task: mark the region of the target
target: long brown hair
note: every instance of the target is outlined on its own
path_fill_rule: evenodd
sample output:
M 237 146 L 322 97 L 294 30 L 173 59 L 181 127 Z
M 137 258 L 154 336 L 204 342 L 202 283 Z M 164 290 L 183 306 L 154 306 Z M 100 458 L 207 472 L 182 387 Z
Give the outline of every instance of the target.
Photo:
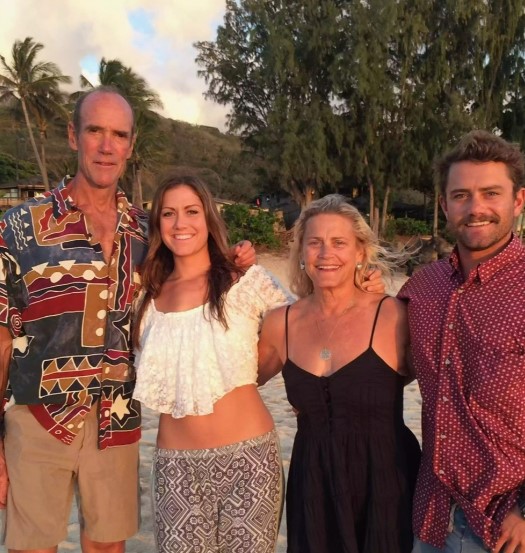
M 187 186 L 193 189 L 202 202 L 208 233 L 208 247 L 211 265 L 208 274 L 206 302 L 210 304 L 210 314 L 226 328 L 228 328 L 225 310 L 225 295 L 233 283 L 235 274 L 244 272 L 231 261 L 228 247 L 226 226 L 217 209 L 215 202 L 209 189 L 205 183 L 197 177 L 188 175 L 182 176 L 172 175 L 163 179 L 156 191 L 152 204 L 149 220 L 149 249 L 142 270 L 142 281 L 145 292 L 144 298 L 138 310 L 133 331 L 133 345 L 139 349 L 140 324 L 149 303 L 159 295 L 163 284 L 175 268 L 175 260 L 173 254 L 163 243 L 160 231 L 160 219 L 164 196 L 166 192 L 179 186 Z

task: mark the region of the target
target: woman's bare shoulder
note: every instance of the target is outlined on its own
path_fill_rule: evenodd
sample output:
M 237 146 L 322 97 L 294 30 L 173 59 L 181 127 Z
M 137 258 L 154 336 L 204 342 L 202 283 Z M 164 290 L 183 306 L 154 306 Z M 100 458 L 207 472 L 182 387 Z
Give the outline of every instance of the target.
M 385 301 L 384 299 L 383 306 L 387 309 L 401 313 L 406 313 L 407 307 L 405 302 L 399 299 L 394 296 L 386 296 Z
M 264 325 L 267 327 L 271 327 L 282 328 L 285 323 L 286 311 L 289 310 L 288 318 L 291 320 L 295 319 L 298 315 L 300 317 L 302 312 L 304 309 L 304 299 L 300 299 L 290 304 L 279 306 L 267 312 L 264 318 Z
M 388 321 L 390 323 L 407 324 L 407 308 L 406 303 L 392 296 L 387 296 L 381 295 L 373 303 L 375 309 L 381 304 L 379 318 Z

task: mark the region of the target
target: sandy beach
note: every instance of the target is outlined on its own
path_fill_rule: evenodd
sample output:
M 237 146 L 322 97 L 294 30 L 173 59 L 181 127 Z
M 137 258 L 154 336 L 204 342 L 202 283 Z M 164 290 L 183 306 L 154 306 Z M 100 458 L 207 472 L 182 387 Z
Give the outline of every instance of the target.
M 152 453 L 155 445 L 158 415 L 149 409 L 143 409 L 143 431 L 140 445 L 141 463 L 140 471 L 142 518 L 140 532 L 132 539 L 128 541 L 126 551 L 134 553 L 154 553 L 155 549 L 152 531 L 152 520 L 149 487 Z M 283 379 L 279 375 L 261 389 L 262 396 L 274 418 L 281 442 L 285 471 L 288 470 L 292 444 L 296 428 L 295 417 L 286 399 Z M 421 402 L 416 382 L 405 388 L 405 422 L 421 440 L 420 425 L 420 406 Z M 276 275 L 283 284 L 287 285 L 287 259 L 286 255 L 263 253 L 258 256 L 258 262 Z M 74 506 L 69 523 L 67 540 L 59 544 L 59 553 L 73 552 L 80 553 L 79 536 L 79 526 L 77 517 L 76 506 Z M 281 527 L 277 552 L 282 553 L 286 552 L 286 527 L 284 518 Z M 389 293 L 394 293 L 407 278 L 403 276 L 397 276 Z M 0 547 L 0 553 L 6 553 L 5 547 Z

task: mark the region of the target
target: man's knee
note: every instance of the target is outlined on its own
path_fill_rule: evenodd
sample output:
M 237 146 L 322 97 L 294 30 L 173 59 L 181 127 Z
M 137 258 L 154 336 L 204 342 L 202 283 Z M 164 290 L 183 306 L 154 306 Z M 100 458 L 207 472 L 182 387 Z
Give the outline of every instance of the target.
M 83 532 L 81 536 L 81 541 L 82 549 L 83 553 L 125 553 L 125 541 L 113 542 L 97 542 L 92 540 Z

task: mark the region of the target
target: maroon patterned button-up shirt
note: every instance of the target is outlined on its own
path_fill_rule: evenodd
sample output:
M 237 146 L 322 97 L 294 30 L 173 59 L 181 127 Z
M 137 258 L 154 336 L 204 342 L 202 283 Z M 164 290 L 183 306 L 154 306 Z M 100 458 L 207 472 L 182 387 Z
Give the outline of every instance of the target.
M 518 492 L 525 481 L 525 249 L 515 236 L 501 253 L 476 268 L 463 280 L 456 250 L 448 261 L 439 261 L 417 272 L 400 291 L 399 298 L 408 300 L 408 315 L 415 367 L 423 401 L 422 419 L 423 455 L 414 501 L 414 531 L 420 540 L 439 548 L 443 547 L 447 535 L 451 503 L 455 502 L 462 507 L 472 530 L 493 548 L 499 536 L 502 520 L 515 503 Z

